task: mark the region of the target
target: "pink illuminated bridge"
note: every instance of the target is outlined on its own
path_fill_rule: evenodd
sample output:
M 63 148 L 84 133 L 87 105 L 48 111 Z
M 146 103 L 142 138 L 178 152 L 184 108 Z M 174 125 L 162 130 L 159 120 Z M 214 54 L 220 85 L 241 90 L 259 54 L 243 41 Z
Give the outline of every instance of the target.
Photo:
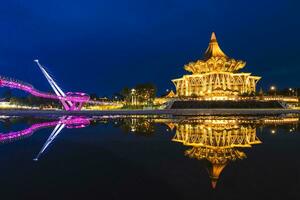
M 43 98 L 59 100 L 62 104 L 65 110 L 70 111 L 77 110 L 81 110 L 82 107 L 84 103 L 110 105 L 115 104 L 109 102 L 91 101 L 89 96 L 85 93 L 77 92 L 70 92 L 64 93 L 62 90 L 52 78 L 45 69 L 39 62 L 40 61 L 36 60 L 35 61 L 46 78 L 53 90 L 55 94 L 50 93 L 42 92 L 36 89 L 31 85 L 26 83 L 11 79 L 2 77 L 0 77 L 0 87 L 7 87 L 13 89 L 17 89 L 22 90 L 31 94 L 35 96 Z

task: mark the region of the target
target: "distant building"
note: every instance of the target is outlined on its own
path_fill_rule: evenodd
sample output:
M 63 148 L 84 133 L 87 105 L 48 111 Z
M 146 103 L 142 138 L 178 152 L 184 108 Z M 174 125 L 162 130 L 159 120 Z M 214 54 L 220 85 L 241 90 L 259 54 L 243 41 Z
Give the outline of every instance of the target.
M 181 78 L 172 80 L 176 88 L 176 96 L 181 97 L 196 97 L 208 100 L 235 100 L 239 95 L 252 94 L 256 92 L 256 84 L 262 78 L 257 76 L 251 76 L 251 73 L 237 72 L 241 69 L 245 67 L 246 63 L 243 61 L 230 58 L 220 49 L 214 32 L 212 34 L 208 47 L 202 59 L 195 62 L 191 62 L 183 67 L 184 69 L 193 74 L 185 75 Z

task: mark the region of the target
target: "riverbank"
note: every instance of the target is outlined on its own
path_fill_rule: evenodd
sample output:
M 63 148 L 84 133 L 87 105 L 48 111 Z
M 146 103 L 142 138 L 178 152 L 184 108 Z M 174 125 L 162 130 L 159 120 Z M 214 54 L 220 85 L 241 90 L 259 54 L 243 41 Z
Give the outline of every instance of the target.
M 0 115 L 13 116 L 19 115 L 23 116 L 46 115 L 54 115 L 61 116 L 65 115 L 86 116 L 92 116 L 115 115 L 180 115 L 185 116 L 208 115 L 269 115 L 292 114 L 300 114 L 300 109 L 175 109 L 153 110 L 126 110 L 105 110 L 97 111 L 91 110 L 73 111 L 55 110 L 57 111 L 39 110 L 0 110 Z

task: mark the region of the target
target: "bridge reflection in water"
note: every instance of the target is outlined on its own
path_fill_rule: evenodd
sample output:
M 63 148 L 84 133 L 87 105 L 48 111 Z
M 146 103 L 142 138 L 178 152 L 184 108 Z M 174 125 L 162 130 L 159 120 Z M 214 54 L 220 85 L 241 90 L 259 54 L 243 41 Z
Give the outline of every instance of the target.
M 54 127 L 54 128 L 47 140 L 40 151 L 37 155 L 33 160 L 37 162 L 39 158 L 64 128 L 83 128 L 89 125 L 90 123 L 90 118 L 85 117 L 71 116 L 63 116 L 57 120 L 46 122 L 44 122 L 36 123 L 25 129 L 17 131 L 14 131 L 6 133 L 0 133 L 0 143 L 13 142 L 11 141 L 17 140 L 21 138 L 30 136 L 35 132 L 38 130 L 43 128 Z

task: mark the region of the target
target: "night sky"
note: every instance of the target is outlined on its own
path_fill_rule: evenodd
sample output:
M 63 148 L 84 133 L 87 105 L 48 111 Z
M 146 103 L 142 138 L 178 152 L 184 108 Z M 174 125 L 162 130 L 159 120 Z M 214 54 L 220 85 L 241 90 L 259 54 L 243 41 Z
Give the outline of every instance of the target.
M 229 57 L 244 60 L 247 64 L 243 71 L 252 73 L 263 77 L 259 84 L 267 88 L 272 84 L 282 88 L 287 87 L 300 87 L 299 77 L 300 71 L 298 58 L 300 51 L 300 1 L 277 0 L 227 1 L 206 0 L 183 1 L 169 0 L 122 0 L 84 0 L 80 1 L 72 0 L 52 0 L 46 1 L 10 0 L 1 2 L 0 11 L 0 62 L 1 76 L 12 77 L 33 84 L 37 89 L 49 91 L 50 87 L 36 65 L 32 60 L 37 59 L 49 69 L 62 88 L 66 91 L 80 91 L 90 93 L 94 92 L 101 96 L 110 95 L 121 90 L 125 86 L 131 87 L 139 83 L 152 82 L 158 86 L 160 93 L 173 87 L 171 79 L 178 78 L 187 72 L 183 68 L 184 64 L 201 58 L 207 46 L 212 31 L 216 32 L 218 41 L 222 49 Z

